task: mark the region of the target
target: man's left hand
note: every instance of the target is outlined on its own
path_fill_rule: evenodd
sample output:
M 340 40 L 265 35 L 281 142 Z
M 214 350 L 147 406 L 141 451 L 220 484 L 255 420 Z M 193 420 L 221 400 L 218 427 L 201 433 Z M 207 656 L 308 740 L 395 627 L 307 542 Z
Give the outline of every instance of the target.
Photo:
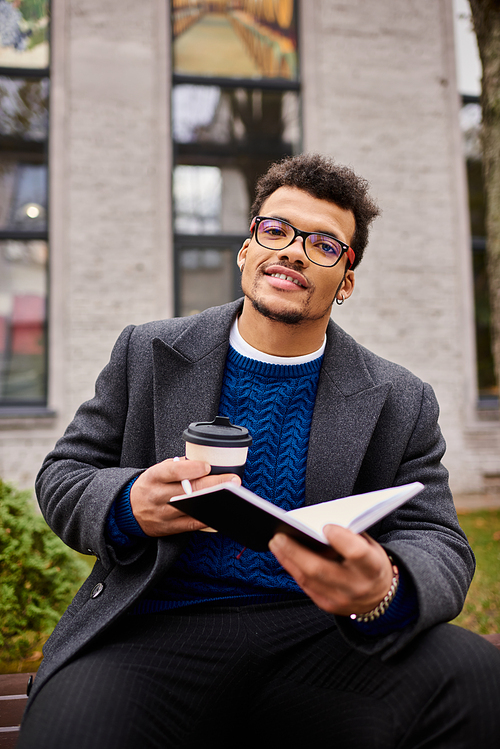
M 341 556 L 341 561 L 333 561 L 314 552 L 282 533 L 276 535 L 269 544 L 269 548 L 283 567 L 291 574 L 302 589 L 314 602 L 318 607 L 330 613 L 345 616 L 352 614 L 363 614 L 375 608 L 389 591 L 393 576 L 392 564 L 383 548 L 367 534 L 356 534 L 338 525 L 327 525 L 322 529 L 330 544 Z

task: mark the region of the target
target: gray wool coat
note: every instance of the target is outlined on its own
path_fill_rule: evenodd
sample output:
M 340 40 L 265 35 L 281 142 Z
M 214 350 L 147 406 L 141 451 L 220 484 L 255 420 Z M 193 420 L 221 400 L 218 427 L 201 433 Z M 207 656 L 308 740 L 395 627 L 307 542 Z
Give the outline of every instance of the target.
M 44 682 L 92 639 L 117 619 L 149 585 L 163 576 L 185 546 L 187 535 L 141 540 L 132 548 L 116 550 L 105 542 L 105 523 L 111 505 L 131 479 L 152 464 L 184 452 L 182 432 L 191 421 L 213 419 L 217 414 L 230 327 L 242 304 L 241 300 L 191 317 L 159 321 L 125 329 L 116 343 L 110 361 L 97 380 L 95 397 L 81 406 L 70 426 L 43 463 L 36 484 L 41 509 L 49 525 L 68 545 L 81 552 L 95 554 L 98 562 L 45 645 L 44 656 L 29 702 L 29 706 Z M 388 549 L 413 580 L 418 595 L 419 615 L 417 622 L 401 632 L 378 638 L 365 638 L 352 628 L 349 618 L 336 617 L 339 628 L 354 648 L 388 658 L 426 628 L 456 616 L 461 609 L 473 573 L 474 559 L 465 537 L 459 527 L 444 468 L 440 461 L 446 447 L 437 423 L 438 408 L 432 389 L 406 370 L 369 352 L 330 320 L 311 429 L 306 473 L 306 503 L 310 504 L 399 484 L 422 481 L 425 490 L 371 529 L 369 533 Z

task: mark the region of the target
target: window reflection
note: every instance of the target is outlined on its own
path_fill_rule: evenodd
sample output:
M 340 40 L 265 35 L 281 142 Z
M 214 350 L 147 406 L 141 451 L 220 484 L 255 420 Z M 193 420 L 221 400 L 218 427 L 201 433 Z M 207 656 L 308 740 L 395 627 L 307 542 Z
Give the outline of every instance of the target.
M 234 287 L 235 259 L 234 252 L 230 249 L 204 248 L 188 248 L 180 251 L 179 257 L 180 273 L 179 306 L 180 315 L 185 316 L 194 314 L 210 307 L 219 305 L 234 299 Z
M 178 84 L 173 91 L 173 128 L 176 144 L 176 166 L 174 172 L 174 223 L 176 233 L 191 234 L 245 234 L 248 229 L 250 201 L 257 177 L 266 171 L 271 162 L 299 150 L 300 127 L 298 94 L 292 91 L 252 89 L 184 84 Z
M 48 79 L 37 80 L 19 79 L 0 76 L 0 136 L 7 136 L 20 138 L 30 141 L 44 141 L 48 134 L 48 94 L 49 90 Z
M 218 233 L 220 229 L 221 195 L 221 170 L 216 167 L 190 166 L 177 166 L 174 171 L 173 191 L 174 203 L 175 231 L 180 233 L 193 234 L 203 234 Z
M 220 101 L 221 91 L 220 87 L 214 86 L 187 85 L 174 86 L 172 95 L 173 111 L 173 132 L 174 140 L 178 142 L 187 143 L 196 141 L 199 129 L 205 127 L 211 123 L 214 118 L 215 113 Z
M 16 160 L 0 156 L 0 230 L 8 229 L 26 231 L 45 231 L 47 224 L 47 172 L 46 165 L 33 163 L 21 163 Z
M 47 242 L 39 240 L 21 241 L 12 239 L 0 241 L 0 397 L 4 402 L 43 401 L 45 394 L 45 322 L 46 286 Z
M 225 168 L 181 165 L 174 168 L 173 192 L 174 200 L 174 222 L 175 232 L 181 234 L 237 234 L 246 233 L 248 226 L 248 217 L 249 201 L 244 174 L 237 169 L 229 167 Z
M 49 0 L 0 0 L 0 67 L 31 68 L 42 69 L 48 67 L 49 57 L 48 31 L 49 27 Z
M 176 314 L 186 315 L 241 296 L 240 275 L 237 271 L 236 255 L 249 230 L 249 209 L 257 180 L 273 162 L 299 152 L 301 135 L 298 72 L 297 36 L 294 0 L 171 0 L 171 17 L 173 44 L 172 128 L 174 144 L 173 196 L 176 264 Z
M 282 148 L 284 143 L 290 152 L 295 152 L 299 149 L 300 127 L 298 94 L 293 91 L 289 91 L 218 87 L 187 84 L 178 84 L 173 91 L 173 131 L 176 142 L 185 144 L 192 143 L 253 143 L 258 150 L 260 139 L 265 138 L 267 142 L 260 146 L 275 144 Z
M 174 68 L 175 73 L 203 76 L 251 78 L 257 80 L 264 78 L 281 78 L 287 80 L 296 80 L 298 76 L 295 6 L 294 0 L 208 0 L 171 0 Z
M 49 81 L 43 69 L 48 66 L 47 13 L 48 3 L 43 0 L 27 0 L 8 2 L 0 0 L 0 67 L 11 67 L 11 75 L 0 76 L 0 406 L 45 405 L 47 391 L 46 346 L 48 190 L 47 160 Z M 18 10 L 17 22 L 15 16 L 10 10 Z M 7 33 L 5 24 L 11 23 Z

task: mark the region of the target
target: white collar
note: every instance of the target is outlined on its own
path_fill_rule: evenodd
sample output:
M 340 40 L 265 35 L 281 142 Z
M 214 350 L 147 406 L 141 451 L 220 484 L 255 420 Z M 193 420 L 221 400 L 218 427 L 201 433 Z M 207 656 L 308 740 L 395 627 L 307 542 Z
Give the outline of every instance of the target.
M 305 355 L 289 357 L 284 357 L 267 354 L 258 350 L 245 341 L 239 332 L 238 323 L 238 317 L 236 317 L 230 331 L 230 345 L 240 354 L 251 359 L 266 363 L 284 365 L 297 365 L 306 363 L 315 360 L 323 355 L 326 345 L 326 333 L 322 346 L 316 351 Z

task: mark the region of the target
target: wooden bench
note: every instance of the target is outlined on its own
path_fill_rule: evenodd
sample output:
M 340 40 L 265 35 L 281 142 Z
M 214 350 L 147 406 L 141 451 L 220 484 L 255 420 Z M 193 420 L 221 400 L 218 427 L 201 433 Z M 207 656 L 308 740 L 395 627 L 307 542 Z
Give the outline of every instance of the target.
M 24 709 L 26 704 L 27 697 L 26 693 L 28 681 L 30 676 L 34 677 L 34 673 L 20 673 L 16 674 L 0 675 L 0 749 L 14 749 L 19 735 L 19 727 Z

